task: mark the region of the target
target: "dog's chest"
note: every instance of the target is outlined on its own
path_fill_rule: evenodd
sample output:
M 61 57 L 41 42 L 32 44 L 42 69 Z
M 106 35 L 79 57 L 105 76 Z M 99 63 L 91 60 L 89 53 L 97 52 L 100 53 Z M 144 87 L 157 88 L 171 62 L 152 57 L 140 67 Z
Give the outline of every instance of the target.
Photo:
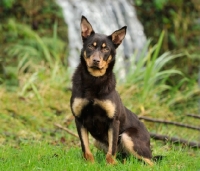
M 91 135 L 97 139 L 105 141 L 107 141 L 107 135 L 110 123 L 115 114 L 115 104 L 109 100 L 103 100 L 95 99 L 92 101 L 90 101 L 86 99 L 79 98 L 75 98 L 73 103 L 72 105 L 72 109 L 74 114 L 82 124 L 91 134 Z
M 114 117 L 116 109 L 116 105 L 111 100 L 107 99 L 102 100 L 95 98 L 93 100 L 89 100 L 85 98 L 75 98 L 73 101 L 72 106 L 73 114 L 77 117 L 83 117 L 86 113 L 90 113 L 90 115 L 94 117 L 95 116 L 100 115 L 102 118 L 105 114 L 105 116 L 111 119 Z

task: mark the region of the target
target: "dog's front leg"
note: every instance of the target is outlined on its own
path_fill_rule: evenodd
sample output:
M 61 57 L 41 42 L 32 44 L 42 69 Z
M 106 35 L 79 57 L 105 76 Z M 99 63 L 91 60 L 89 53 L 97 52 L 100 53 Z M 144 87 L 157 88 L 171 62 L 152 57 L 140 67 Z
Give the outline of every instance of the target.
M 117 145 L 119 132 L 119 128 L 120 122 L 117 120 L 113 120 L 113 121 L 110 125 L 108 132 L 108 151 L 106 155 L 106 159 L 107 163 L 112 164 L 116 164 L 115 158 L 117 149 Z
M 86 128 L 84 128 L 84 126 L 76 119 L 75 118 L 76 124 L 76 125 L 79 136 L 81 143 L 83 154 L 84 158 L 89 161 L 92 162 L 94 162 L 94 158 L 91 152 L 89 147 L 89 143 L 88 132 Z

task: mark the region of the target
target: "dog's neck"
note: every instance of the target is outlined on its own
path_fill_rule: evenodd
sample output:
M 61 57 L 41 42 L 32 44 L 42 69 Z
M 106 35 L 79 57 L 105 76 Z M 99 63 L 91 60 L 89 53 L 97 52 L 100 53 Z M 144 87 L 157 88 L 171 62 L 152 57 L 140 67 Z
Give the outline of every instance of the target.
M 116 83 L 115 76 L 112 70 L 112 69 L 114 66 L 114 60 L 112 64 L 111 62 L 110 65 L 108 69 L 104 75 L 99 77 L 95 77 L 90 74 L 87 70 L 87 67 L 85 63 L 82 62 L 84 62 L 83 60 L 79 66 L 80 71 L 81 69 L 81 83 L 84 88 L 82 89 L 87 90 L 89 91 L 87 92 L 96 92 L 98 93 L 94 96 L 100 96 L 105 95 L 103 96 L 107 95 L 114 90 L 115 90 Z

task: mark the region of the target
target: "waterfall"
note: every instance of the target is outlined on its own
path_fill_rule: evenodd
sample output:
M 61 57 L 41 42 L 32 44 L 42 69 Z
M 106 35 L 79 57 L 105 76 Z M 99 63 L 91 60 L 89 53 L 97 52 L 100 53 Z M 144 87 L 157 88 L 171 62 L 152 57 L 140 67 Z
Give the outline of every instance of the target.
M 92 25 L 95 32 L 109 35 L 115 31 L 126 25 L 127 27 L 127 31 L 126 36 L 122 44 L 117 50 L 116 65 L 117 70 L 120 70 L 120 76 L 123 77 L 125 76 L 127 65 L 130 64 L 130 60 L 135 52 L 135 51 L 139 53 L 135 56 L 135 62 L 139 58 L 140 54 L 144 47 L 146 42 L 146 38 L 144 33 L 143 28 L 137 17 L 135 9 L 131 3 L 127 0 L 67 0 L 57 0 L 57 2 L 63 10 L 64 19 L 68 26 L 69 48 L 69 54 L 68 61 L 69 65 L 72 69 L 76 68 L 79 62 L 80 55 L 80 51 L 82 47 L 82 43 L 80 29 L 80 24 L 81 16 L 84 15 Z

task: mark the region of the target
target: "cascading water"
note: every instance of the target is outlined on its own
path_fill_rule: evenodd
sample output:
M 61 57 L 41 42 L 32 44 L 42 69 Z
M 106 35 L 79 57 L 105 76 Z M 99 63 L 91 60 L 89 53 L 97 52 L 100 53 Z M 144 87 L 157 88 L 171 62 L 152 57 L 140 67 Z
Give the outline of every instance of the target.
M 135 57 L 136 61 L 144 47 L 146 42 L 146 38 L 143 29 L 143 27 L 137 18 L 136 12 L 134 8 L 128 0 L 100 0 L 102 1 L 96 0 L 57 0 L 57 2 L 62 8 L 65 20 L 68 25 L 69 48 L 70 50 L 68 60 L 69 66 L 73 69 L 79 64 L 80 51 L 82 47 L 82 43 L 80 29 L 80 20 L 82 15 L 86 16 L 92 25 L 95 32 L 99 33 L 103 33 L 109 35 L 116 30 L 126 25 L 128 26 L 127 33 L 122 45 L 119 48 L 117 54 L 116 68 L 120 74 L 121 78 L 124 78 L 125 73 L 129 63 L 130 63 L 130 59 L 136 51 L 138 52 Z

